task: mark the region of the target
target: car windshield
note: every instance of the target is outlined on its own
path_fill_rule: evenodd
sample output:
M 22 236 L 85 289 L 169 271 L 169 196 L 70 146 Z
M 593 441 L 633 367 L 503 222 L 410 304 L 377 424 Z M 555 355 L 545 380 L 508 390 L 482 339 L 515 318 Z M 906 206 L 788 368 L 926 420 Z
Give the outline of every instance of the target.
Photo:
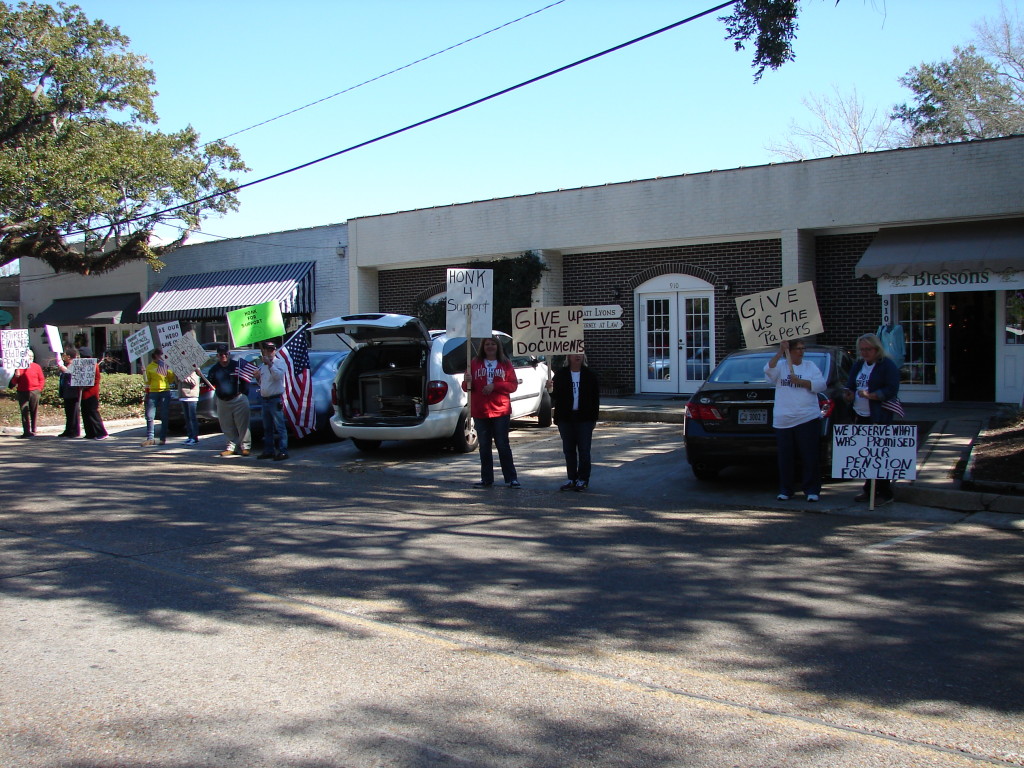
M 708 381 L 718 383 L 741 383 L 746 384 L 767 381 L 763 369 L 775 353 L 764 353 L 762 354 L 744 354 L 726 358 L 715 369 Z M 813 362 L 821 371 L 823 376 L 827 379 L 828 375 L 829 356 L 825 353 L 812 353 L 805 353 L 804 361 Z

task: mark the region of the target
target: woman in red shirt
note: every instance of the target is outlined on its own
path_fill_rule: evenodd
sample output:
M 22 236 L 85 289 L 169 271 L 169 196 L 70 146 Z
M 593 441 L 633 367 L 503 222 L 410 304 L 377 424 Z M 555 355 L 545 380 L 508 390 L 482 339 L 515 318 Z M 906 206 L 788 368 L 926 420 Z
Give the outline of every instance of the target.
M 518 382 L 514 368 L 496 339 L 488 338 L 483 340 L 477 353 L 472 359 L 468 375 L 463 379 L 463 389 L 471 394 L 471 412 L 478 435 L 481 466 L 481 481 L 476 483 L 476 487 L 491 487 L 494 481 L 492 441 L 497 448 L 504 481 L 511 489 L 520 487 L 509 441 L 511 406 L 510 394 L 516 391 Z
M 16 387 L 22 422 L 23 434 L 18 438 L 31 438 L 35 436 L 36 432 L 37 411 L 40 397 L 45 385 L 45 377 L 42 369 L 34 360 L 34 353 L 28 349 L 29 365 L 25 368 L 16 370 L 9 383 L 9 387 Z

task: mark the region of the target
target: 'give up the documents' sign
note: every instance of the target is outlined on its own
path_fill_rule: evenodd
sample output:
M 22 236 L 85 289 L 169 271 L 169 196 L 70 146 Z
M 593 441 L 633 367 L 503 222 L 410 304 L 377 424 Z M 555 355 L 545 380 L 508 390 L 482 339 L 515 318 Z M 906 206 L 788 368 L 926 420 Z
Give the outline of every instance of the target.
M 580 306 L 567 306 L 546 308 L 517 308 L 512 310 L 513 340 L 514 356 L 527 356 L 582 354 L 584 350 L 584 308 Z
M 747 347 L 761 347 L 821 333 L 823 329 L 816 300 L 813 283 L 810 281 L 737 298 L 736 303 Z

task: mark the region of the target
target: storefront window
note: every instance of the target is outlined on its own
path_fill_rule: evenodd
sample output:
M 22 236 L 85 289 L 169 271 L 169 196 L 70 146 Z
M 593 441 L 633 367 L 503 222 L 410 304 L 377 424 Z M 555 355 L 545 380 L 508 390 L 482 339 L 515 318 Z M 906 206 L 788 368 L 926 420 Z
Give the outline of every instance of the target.
M 901 369 L 901 382 L 905 384 L 934 386 L 937 381 L 937 324 L 936 311 L 937 305 L 934 293 L 903 294 L 899 298 L 899 321 L 904 330 L 906 354 L 904 364 Z
M 1024 345 L 1024 290 L 1007 291 L 1006 297 L 1005 344 Z

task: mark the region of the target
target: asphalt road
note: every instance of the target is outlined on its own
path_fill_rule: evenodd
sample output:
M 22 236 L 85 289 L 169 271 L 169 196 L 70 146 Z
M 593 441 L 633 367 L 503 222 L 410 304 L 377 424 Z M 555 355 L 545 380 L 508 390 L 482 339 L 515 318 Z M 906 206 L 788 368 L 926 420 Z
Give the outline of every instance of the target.
M 140 448 L 141 430 L 124 431 L 109 441 L 0 440 L 0 765 L 21 768 L 332 766 L 941 766 L 1024 765 L 1024 537 L 933 510 L 887 507 L 882 518 L 853 503 L 854 485 L 830 483 L 820 505 L 776 503 L 770 473 L 737 473 L 711 487 L 693 480 L 682 459 L 677 425 L 601 424 L 596 435 L 597 464 L 590 492 L 557 493 L 562 474 L 557 432 L 526 426 L 513 432 L 523 489 L 473 489 L 478 460 L 430 446 L 388 445 L 370 457 L 341 442 L 296 447 L 287 463 L 216 457 L 220 436 L 206 435 L 201 448 Z

